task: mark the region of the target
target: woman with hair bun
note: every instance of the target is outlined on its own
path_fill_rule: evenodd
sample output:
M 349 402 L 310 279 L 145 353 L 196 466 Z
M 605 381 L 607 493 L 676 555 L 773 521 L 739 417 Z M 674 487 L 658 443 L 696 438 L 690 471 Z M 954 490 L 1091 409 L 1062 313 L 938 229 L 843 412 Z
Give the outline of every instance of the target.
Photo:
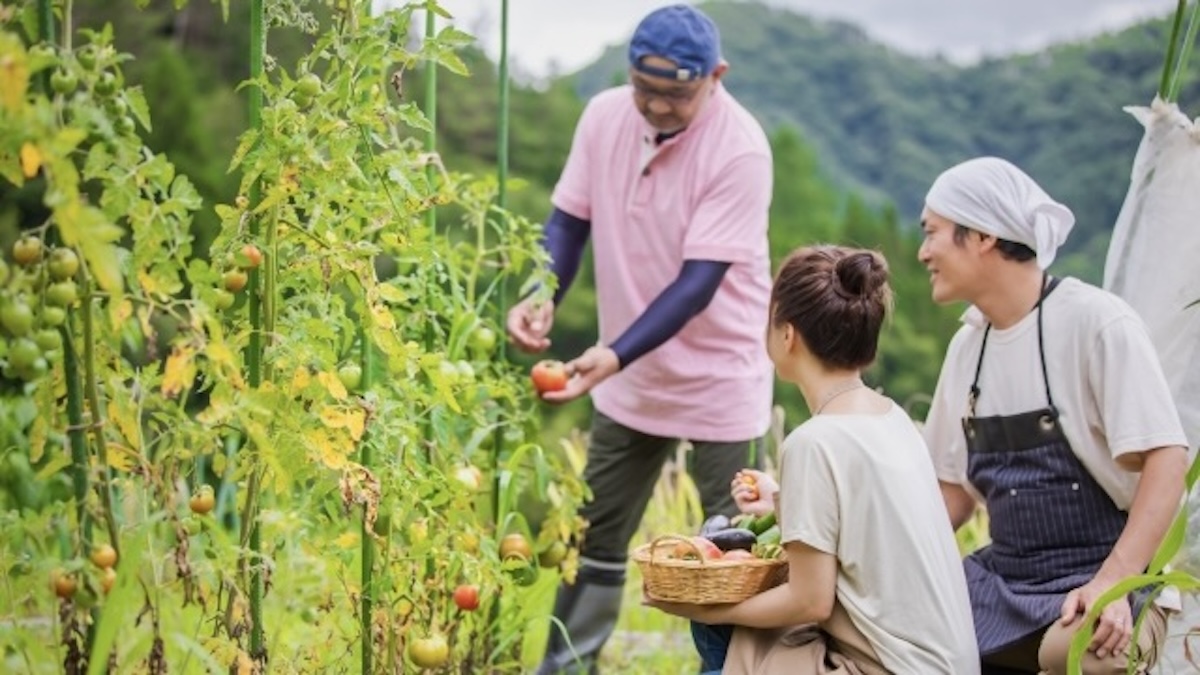
M 892 303 L 886 260 L 876 252 L 836 246 L 813 246 L 794 251 L 782 264 L 773 285 L 765 345 L 780 378 L 798 386 L 813 415 L 788 435 L 782 447 L 779 482 L 763 472 L 746 469 L 733 478 L 732 493 L 741 511 L 756 514 L 776 512 L 789 568 L 787 582 L 735 605 L 690 605 L 645 599 L 646 604 L 691 620 L 704 672 L 875 675 L 885 673 L 968 675 L 980 673 L 970 607 L 960 558 L 929 455 L 918 429 L 900 406 L 864 384 L 861 372 L 875 360 L 880 330 Z M 756 489 L 740 481 L 743 474 L 754 477 Z

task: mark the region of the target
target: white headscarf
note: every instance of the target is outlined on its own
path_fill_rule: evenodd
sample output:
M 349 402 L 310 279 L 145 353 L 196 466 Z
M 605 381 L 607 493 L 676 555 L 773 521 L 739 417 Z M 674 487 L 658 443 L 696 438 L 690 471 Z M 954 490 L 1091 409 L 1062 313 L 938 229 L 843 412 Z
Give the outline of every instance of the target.
M 1031 177 L 1009 162 L 995 157 L 981 157 L 964 162 L 944 171 L 934 182 L 926 197 L 926 206 L 935 213 L 956 223 L 999 238 L 1024 244 L 1036 251 L 1038 268 L 1045 269 L 1053 262 L 1057 250 L 1065 241 L 1075 222 L 1074 215 L 1068 207 L 1052 199 Z

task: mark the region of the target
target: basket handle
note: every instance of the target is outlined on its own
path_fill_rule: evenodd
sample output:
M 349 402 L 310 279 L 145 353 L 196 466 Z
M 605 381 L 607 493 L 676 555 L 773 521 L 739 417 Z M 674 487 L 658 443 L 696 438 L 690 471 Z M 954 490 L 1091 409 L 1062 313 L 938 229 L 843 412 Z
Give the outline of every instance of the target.
M 655 551 L 659 548 L 661 544 L 675 542 L 675 543 L 682 542 L 687 544 L 688 548 L 695 553 L 701 565 L 706 565 L 705 557 L 690 538 L 672 534 L 667 534 L 656 537 L 649 546 L 650 564 L 654 564 L 655 560 Z

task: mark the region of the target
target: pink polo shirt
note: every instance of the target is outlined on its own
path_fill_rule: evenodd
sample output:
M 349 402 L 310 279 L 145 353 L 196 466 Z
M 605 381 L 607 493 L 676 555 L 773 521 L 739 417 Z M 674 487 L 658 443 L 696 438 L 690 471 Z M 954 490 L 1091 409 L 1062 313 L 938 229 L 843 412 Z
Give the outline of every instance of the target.
M 590 221 L 596 272 L 600 342 L 612 344 L 677 276 L 686 258 L 732 262 L 712 302 L 673 337 L 591 391 L 596 409 L 627 427 L 653 435 L 708 441 L 740 441 L 761 436 L 769 426 L 773 372 L 764 344 L 771 282 L 767 231 L 772 185 L 772 160 L 768 141 L 758 122 L 720 86 L 686 130 L 655 147 L 654 132 L 635 107 L 629 85 L 601 92 L 589 102 L 578 124 L 569 158 L 552 197 L 556 208 Z

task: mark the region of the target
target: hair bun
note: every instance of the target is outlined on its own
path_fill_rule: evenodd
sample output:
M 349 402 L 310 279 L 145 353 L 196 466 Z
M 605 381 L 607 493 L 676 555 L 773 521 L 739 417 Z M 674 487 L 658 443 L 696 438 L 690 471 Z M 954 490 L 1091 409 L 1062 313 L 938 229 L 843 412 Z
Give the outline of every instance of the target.
M 855 299 L 873 295 L 887 282 L 888 272 L 886 263 L 880 255 L 871 251 L 858 251 L 836 260 L 833 272 L 835 293 L 847 299 Z

